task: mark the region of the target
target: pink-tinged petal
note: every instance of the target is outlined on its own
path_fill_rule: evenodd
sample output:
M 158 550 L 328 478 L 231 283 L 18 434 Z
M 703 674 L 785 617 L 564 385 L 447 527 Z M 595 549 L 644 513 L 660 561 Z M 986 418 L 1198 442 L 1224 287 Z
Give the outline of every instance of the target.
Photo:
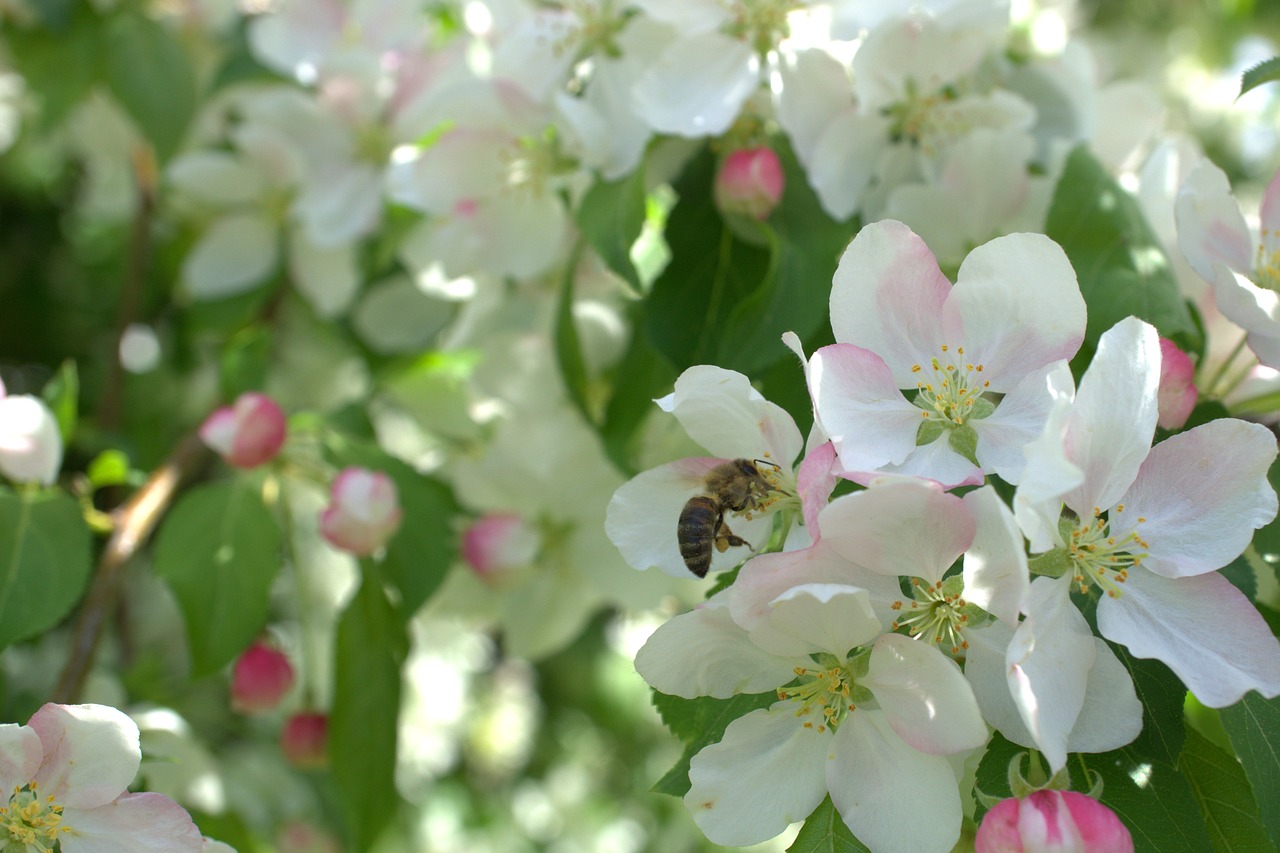
M 1264 193 L 1259 213 L 1260 227 L 1264 233 L 1269 232 L 1273 234 L 1280 233 L 1280 170 L 1276 170 Z
M 1110 809 L 1085 794 L 1071 791 L 1042 790 L 1031 793 L 1027 798 L 1003 800 L 987 812 L 975 838 L 975 853 L 1104 853 L 1132 853 L 1134 846 L 1130 832 Z
M 1027 374 L 1056 361 L 1073 358 L 1084 338 L 1086 309 L 1073 268 L 1060 246 L 1042 234 L 1020 233 L 999 237 L 973 250 L 962 263 L 955 286 L 945 307 L 948 335 L 956 335 L 956 343 L 965 346 L 966 357 L 985 366 L 983 375 L 996 393 L 1010 391 Z
M 1166 430 L 1180 429 L 1185 423 L 1198 400 L 1198 391 L 1194 383 L 1195 367 L 1190 357 L 1171 340 L 1161 337 L 1162 366 L 1158 397 L 1159 416 L 1157 425 Z
M 678 37 L 638 78 L 633 89 L 633 106 L 636 111 L 655 131 L 689 137 L 717 136 L 727 130 L 737 116 L 742 105 L 758 85 L 758 62 L 749 44 L 713 31 Z
M 937 348 L 945 342 L 940 324 L 944 304 L 952 288 L 926 244 L 904 224 L 893 220 L 881 220 L 864 227 L 845 250 L 834 276 L 830 300 L 831 325 L 837 341 L 870 350 L 880 356 L 891 370 L 897 388 L 915 388 L 916 380 L 911 366 L 928 363 L 931 357 L 941 355 Z
M 263 464 L 276 456 L 285 442 L 287 429 L 285 413 L 271 397 L 255 392 L 246 392 L 238 397 L 233 405 L 219 408 L 209 415 L 198 430 L 202 441 L 233 467 L 248 469 Z
M 1014 628 L 997 621 L 963 632 L 967 643 L 964 675 L 969 682 L 984 719 L 1013 743 L 1030 748 L 1036 748 L 1036 743 L 1022 719 L 1021 713 L 1010 689 L 1006 663 L 1006 654 L 1014 635 Z
M 744 565 L 729 593 L 728 603 L 735 622 L 750 633 L 755 644 L 778 655 L 798 655 L 810 652 L 810 644 L 774 628 L 771 622 L 773 601 L 792 587 L 807 584 L 838 584 L 858 587 L 867 591 L 873 609 L 883 624 L 888 624 L 894 619 L 892 602 L 903 598 L 897 578 L 869 571 L 844 559 L 823 538 L 806 549 L 766 554 L 754 558 Z
M 782 408 L 766 400 L 743 374 L 711 365 L 696 365 L 685 370 L 677 380 L 673 393 L 657 401 L 661 408 L 674 414 L 691 438 L 711 453 L 727 459 L 742 458 L 754 459 L 766 457 L 784 467 L 790 466 L 803 449 L 803 437 L 791 416 Z
M 1214 281 L 1214 265 L 1223 264 L 1236 271 L 1247 274 L 1252 270 L 1252 238 L 1238 203 L 1232 195 L 1228 179 L 1223 171 L 1206 158 L 1190 172 L 1175 201 L 1175 218 L 1177 226 L 1179 247 L 1192 268 L 1206 280 Z
M 903 575 L 922 578 L 931 583 L 941 580 L 943 574 L 972 543 L 977 527 L 971 512 L 962 499 L 925 482 L 903 479 L 873 486 L 868 489 L 836 498 L 819 515 L 819 527 L 838 554 L 873 571 L 892 576 Z
M 929 443 L 917 446 L 900 464 L 883 466 L 883 472 L 932 480 L 949 489 L 961 486 L 982 484 L 984 477 L 982 468 L 974 464 L 950 446 L 950 432 L 945 432 Z
M 1030 583 L 1024 540 L 1012 512 L 990 485 L 966 494 L 963 500 L 977 525 L 971 544 L 965 552 L 963 564 L 964 596 L 967 601 L 982 608 L 1007 624 L 1015 626 Z
M 636 655 L 635 668 L 650 686 L 662 693 L 687 698 L 706 696 L 724 699 L 742 693 L 762 693 L 776 688 L 795 678 L 794 667 L 808 664 L 807 657 L 781 657 L 762 650 L 752 643 L 746 632 L 734 622 L 727 608 L 709 603 L 698 609 L 676 616 L 658 628 Z
M 1046 386 L 1052 401 L 1042 434 L 1024 447 L 1026 466 L 1020 478 L 1014 500 L 1015 518 L 1028 540 L 1031 553 L 1041 553 L 1061 544 L 1058 523 L 1062 513 L 1062 497 L 1084 483 L 1084 471 L 1067 456 L 1067 433 L 1071 418 L 1074 398 L 1074 381 L 1067 365 L 1061 364 L 1046 375 Z
M 1160 368 L 1158 335 L 1152 326 L 1130 316 L 1101 336 L 1096 354 L 1080 383 L 1067 425 L 1067 457 L 1084 471 L 1084 482 L 1065 496 L 1064 501 L 1082 518 L 1091 518 L 1095 507 L 1104 510 L 1114 506 L 1136 477 L 1140 466 L 1149 452 L 1158 414 L 1157 398 Z
M 1244 551 L 1252 539 L 1255 530 L 1269 523 L 1277 515 L 1277 496 L 1266 475 L 1277 454 L 1276 438 L 1268 428 L 1253 423 L 1226 418 L 1215 420 L 1169 438 L 1155 446 L 1140 469 L 1136 480 L 1120 501 L 1124 511 L 1111 511 L 1111 534 L 1121 540 L 1131 531 L 1141 538 L 1147 556 L 1140 565 L 1169 578 L 1201 574 L 1221 568 Z
M 841 464 L 846 470 L 873 471 L 892 463 L 901 463 L 916 448 L 916 437 L 922 421 L 923 412 L 903 397 L 894 378 L 882 359 L 871 351 L 847 344 L 825 346 L 814 352 L 809 362 L 809 388 L 819 422 L 838 450 Z
M 873 610 L 868 592 L 857 587 L 840 584 L 810 583 L 788 589 L 771 602 L 770 625 L 776 630 L 805 642 L 811 652 L 827 652 L 843 659 L 853 649 L 870 642 L 884 631 L 883 625 Z
M 877 853 L 945 853 L 953 848 L 960 835 L 962 807 L 955 775 L 947 759 L 917 751 L 901 739 L 881 713 L 873 710 L 852 710 L 837 730 L 826 770 L 832 801 L 847 826 L 861 842 Z
M 58 837 L 64 853 L 197 853 L 203 849 L 203 838 L 188 813 L 177 802 L 159 793 L 148 792 L 124 795 L 105 805 L 90 809 L 66 807 L 62 824 L 70 830 Z
M 899 634 L 885 634 L 877 640 L 871 654 L 868 674 L 859 682 L 873 693 L 890 726 L 912 748 L 935 755 L 954 754 L 979 747 L 987 741 L 988 733 L 971 688 L 957 665 L 934 646 Z
M 102 705 L 59 705 L 48 702 L 35 713 L 28 724 L 39 736 L 45 756 L 35 779 L 43 796 L 51 796 L 64 805 L 74 808 L 94 808 L 109 803 L 122 794 L 137 774 L 141 758 L 138 728 L 131 718 L 117 709 Z
M 1251 345 L 1253 337 L 1274 338 L 1280 335 L 1280 293 L 1258 286 L 1246 275 L 1229 269 L 1224 265 L 1215 265 L 1209 279 L 1212 283 L 1215 304 L 1224 316 L 1250 333 Z M 1275 368 L 1278 364 L 1272 347 L 1264 347 L 1262 353 L 1255 350 L 1264 364 Z
M 1066 764 L 1068 738 L 1083 706 L 1089 672 L 1096 658 L 1094 639 L 1088 625 L 1069 597 L 1070 576 L 1058 579 L 1038 578 L 1031 586 L 1028 598 L 1027 617 L 1015 633 L 1006 655 L 1009 684 L 1026 726 L 1055 772 Z
M 12 792 L 14 788 L 24 786 L 33 779 L 40 766 L 43 754 L 43 748 L 38 734 L 30 727 L 11 723 L 0 725 L 0 791 Z
M 1280 695 L 1280 644 L 1249 599 L 1217 573 L 1172 579 L 1141 571 L 1132 571 L 1118 598 L 1102 597 L 1098 605 L 1098 629 L 1108 639 L 1126 646 L 1135 657 L 1159 659 L 1171 668 L 1203 704 L 1216 708 L 1230 706 L 1252 688 L 1269 698 Z
M 460 545 L 461 556 L 477 576 L 489 583 L 499 583 L 513 571 L 532 564 L 541 545 L 541 536 L 519 513 L 489 513 L 472 523 L 464 530 Z
M 384 473 L 357 467 L 347 467 L 332 482 L 330 504 L 321 512 L 319 526 L 322 537 L 334 547 L 362 556 L 371 554 L 383 547 L 399 528 L 403 515 L 394 481 Z
M 1050 378 L 1066 368 L 1066 362 L 1057 361 L 1026 374 L 1016 386 L 1004 396 L 989 417 L 969 421 L 978 435 L 976 455 L 984 470 L 995 473 L 1007 482 L 1016 485 L 1020 482 L 1027 463 L 1026 446 L 1042 436 L 1055 400 L 1054 388 L 1063 384 L 1059 380 Z
M 750 713 L 733 721 L 726 729 L 721 741 L 705 748 L 691 759 L 689 775 L 691 786 L 683 801 L 697 824 L 713 843 L 730 846 L 744 846 L 763 842 L 781 833 L 792 823 L 806 818 L 820 803 L 828 791 L 824 768 L 832 737 L 814 727 L 806 728 L 795 714 L 793 703 L 786 701 Z
M 1143 728 L 1143 707 L 1137 696 L 1130 672 L 1119 660 L 1105 641 L 1095 636 L 1093 640 L 1096 654 L 1094 663 L 1089 672 L 1083 705 L 1067 742 L 1067 752 L 1100 753 L 1117 749 L 1133 741 Z
M 815 540 L 820 537 L 820 529 L 817 522 L 819 513 L 827 503 L 838 479 L 835 469 L 837 455 L 833 442 L 826 441 L 809 451 L 803 459 L 797 472 L 797 491 L 801 499 L 804 522 L 811 535 Z
M 617 489 L 606 508 L 605 532 L 631 567 L 639 569 L 657 568 L 676 578 L 693 578 L 680 553 L 677 537 L 679 517 L 686 501 L 702 491 L 706 473 L 727 459 L 698 457 L 680 460 L 643 472 Z M 748 520 L 744 517 L 729 519 L 733 533 L 758 548 L 767 541 L 773 520 L 769 515 Z M 723 553 L 713 548 L 710 573 L 731 569 L 751 555 L 745 548 L 730 548 Z

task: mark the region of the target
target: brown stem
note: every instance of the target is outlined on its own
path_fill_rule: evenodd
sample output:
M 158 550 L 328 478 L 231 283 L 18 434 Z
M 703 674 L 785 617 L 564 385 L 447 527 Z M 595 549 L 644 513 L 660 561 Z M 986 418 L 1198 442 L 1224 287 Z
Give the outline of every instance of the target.
M 74 624 L 70 654 L 55 689 L 53 701 L 64 704 L 76 701 L 93 662 L 106 617 L 114 608 L 124 568 L 150 535 L 172 502 L 183 479 L 195 471 L 208 450 L 195 432 L 184 438 L 165 461 L 151 475 L 143 486 L 115 514 L 115 528 L 102 553 Z

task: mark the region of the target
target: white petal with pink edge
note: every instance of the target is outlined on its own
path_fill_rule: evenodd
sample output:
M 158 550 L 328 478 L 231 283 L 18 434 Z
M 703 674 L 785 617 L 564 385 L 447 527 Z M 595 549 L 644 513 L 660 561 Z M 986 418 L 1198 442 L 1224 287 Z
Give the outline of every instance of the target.
M 109 803 L 125 791 L 137 773 L 141 758 L 138 726 L 123 712 L 105 705 L 58 705 L 49 702 L 34 714 L 28 724 L 39 736 L 44 752 L 43 761 L 35 778 L 43 796 L 51 796 L 67 807 L 92 808 Z
M 885 634 L 877 640 L 871 654 L 868 674 L 858 683 L 870 689 L 893 730 L 912 748 L 935 755 L 953 754 L 976 748 L 986 742 L 988 733 L 971 688 L 957 665 L 931 644 L 914 640 L 900 634 Z
M 774 629 L 803 641 L 811 652 L 829 652 L 840 658 L 846 657 L 851 650 L 871 641 L 885 630 L 871 605 L 869 593 L 861 588 L 842 584 L 809 583 L 789 588 L 771 602 L 770 624 Z
M 977 526 L 971 543 L 965 552 L 963 564 L 964 596 L 967 601 L 980 607 L 1009 625 L 1016 625 L 1019 613 L 1028 591 L 1030 580 L 1023 538 L 1012 512 L 989 485 L 964 495 L 963 500 Z
M 62 823 L 70 830 L 58 837 L 64 853 L 197 853 L 203 849 L 203 838 L 188 813 L 175 801 L 158 793 L 138 793 L 125 795 L 101 807 L 91 809 L 65 808 Z
M 923 413 L 902 395 L 888 367 L 880 357 L 869 350 L 849 344 L 836 344 L 820 348 L 812 354 L 808 364 L 809 388 L 819 422 L 835 444 L 843 467 L 852 471 L 874 471 L 886 465 L 903 462 L 914 449 Z
M 1192 268 L 1206 280 L 1213 281 L 1215 264 L 1225 264 L 1237 272 L 1248 273 L 1252 268 L 1252 238 L 1238 203 L 1232 195 L 1226 173 L 1206 158 L 1193 168 L 1177 194 L 1174 207 L 1179 247 Z
M 663 410 L 674 414 L 691 438 L 711 453 L 728 459 L 739 458 L 755 459 L 768 455 L 775 464 L 789 467 L 803 448 L 803 437 L 791 416 L 783 409 L 765 399 L 744 374 L 711 365 L 696 365 L 685 370 L 676 381 L 673 392 L 656 401 Z
M 0 725 L 0 791 L 11 792 L 16 788 L 24 786 L 33 779 L 40 766 L 43 754 L 43 747 L 39 737 L 32 727 L 11 723 Z

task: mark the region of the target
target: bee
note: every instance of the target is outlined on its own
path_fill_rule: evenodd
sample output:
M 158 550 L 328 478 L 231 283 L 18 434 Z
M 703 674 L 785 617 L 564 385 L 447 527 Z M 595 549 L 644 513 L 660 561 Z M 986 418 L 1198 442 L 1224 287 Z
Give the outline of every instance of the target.
M 710 567 L 713 545 L 721 553 L 730 547 L 753 546 L 732 532 L 724 520 L 725 513 L 730 511 L 740 513 L 761 507 L 775 488 L 756 465 L 757 461 L 778 467 L 769 462 L 741 458 L 719 464 L 708 471 L 704 479 L 704 492 L 687 500 L 680 514 L 677 531 L 677 540 L 681 555 L 688 569 L 699 578 L 705 577 Z

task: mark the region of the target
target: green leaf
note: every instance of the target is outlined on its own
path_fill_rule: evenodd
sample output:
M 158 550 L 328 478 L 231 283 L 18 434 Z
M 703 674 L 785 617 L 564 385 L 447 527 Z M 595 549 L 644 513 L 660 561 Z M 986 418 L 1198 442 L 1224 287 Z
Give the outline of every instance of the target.
M 1184 720 L 1186 688 L 1178 677 L 1165 665 L 1158 660 L 1134 658 L 1123 646 L 1109 644 L 1120 661 L 1130 672 L 1137 696 L 1143 706 L 1143 728 L 1137 739 L 1128 747 L 1137 754 L 1162 761 L 1171 765 L 1176 763 L 1183 749 L 1186 727 Z
M 91 570 L 91 538 L 77 503 L 64 493 L 56 490 L 14 492 L 0 487 L 0 648 L 50 628 L 64 618 L 84 591 Z
M 101 22 L 88 3 L 77 3 L 75 11 L 69 20 L 51 20 L 53 31 L 38 29 L 22 32 L 20 36 L 6 38 L 5 47 L 12 55 L 15 68 L 25 78 L 28 92 L 39 100 L 39 125 L 46 130 L 57 127 L 74 108 L 87 99 L 93 86 L 101 77 L 102 49 Z M 50 14 L 59 17 L 59 13 L 51 8 Z
M 1221 719 L 1253 791 L 1254 799 L 1261 807 L 1261 819 L 1273 843 L 1280 847 L 1280 808 L 1275 807 L 1280 801 L 1280 698 L 1267 699 L 1251 691 L 1238 703 L 1221 711 Z
M 63 360 L 58 370 L 42 389 L 42 396 L 52 412 L 59 429 L 60 436 L 65 446 L 69 443 L 74 432 L 78 416 L 79 379 L 76 364 L 72 359 Z
M 1245 71 L 1242 75 L 1240 94 L 1236 97 L 1241 96 L 1260 85 L 1269 82 L 1280 80 L 1280 55 L 1261 62 Z
M 670 364 L 653 349 L 644 330 L 645 322 L 642 315 L 632 317 L 632 340 L 612 379 L 613 393 L 606 407 L 601 433 L 608 456 L 618 469 L 629 476 L 636 472 L 632 463 L 632 443 L 638 429 L 655 409 L 654 399 L 668 393 L 672 388 L 677 374 Z
M 332 774 L 343 795 L 341 799 L 356 842 L 353 849 L 368 850 L 399 807 L 394 784 L 398 716 L 401 693 L 401 669 L 407 652 L 408 642 L 404 627 L 405 616 L 389 601 L 375 572 L 366 571 L 359 589 L 339 619 L 335 644 L 334 697 L 329 730 L 329 750 Z
M 571 399 L 588 423 L 595 424 L 595 419 L 588 397 L 588 376 L 573 315 L 574 295 L 574 281 L 580 256 L 580 246 L 566 267 L 559 297 L 554 334 L 554 343 L 557 360 L 565 387 Z
M 1280 555 L 1280 517 L 1255 532 L 1252 545 L 1260 555 Z M 1274 490 L 1280 487 L 1280 458 L 1270 466 L 1268 473 L 1268 481 Z
M 221 352 L 220 365 L 220 377 L 221 391 L 224 399 L 233 401 L 243 393 L 250 391 L 260 391 L 265 385 L 270 359 L 271 335 L 263 325 L 252 325 L 239 330 L 227 340 Z
M 329 447 L 335 464 L 342 467 L 358 466 L 386 473 L 395 483 L 404 517 L 400 527 L 388 543 L 381 567 L 384 579 L 396 587 L 400 597 L 400 608 L 405 618 L 411 617 L 439 586 L 456 557 L 457 536 L 453 528 L 453 519 L 460 512 L 449 488 L 439 481 L 421 474 L 373 445 L 344 442 Z
M 642 288 L 640 276 L 631 258 L 631 249 L 640 235 L 645 217 L 645 170 L 638 168 L 626 176 L 613 182 L 596 182 L 583 198 L 576 213 L 575 219 L 583 235 L 608 266 L 612 270 L 630 285 L 634 293 L 639 294 Z
M 1027 748 L 1014 744 L 998 732 L 993 732 L 976 772 L 975 783 L 976 790 L 989 797 L 1000 799 L 1006 799 L 1013 796 L 1008 781 L 1008 771 L 1009 765 L 1014 756 L 1021 752 L 1028 752 Z M 976 799 L 975 821 L 980 822 L 987 809 L 981 799 Z
M 119 14 L 105 26 L 104 75 L 113 93 L 153 146 L 160 161 L 166 161 L 176 152 L 193 117 L 198 99 L 195 74 L 187 51 L 168 28 L 143 15 Z
M 1103 331 L 1132 314 L 1153 324 L 1164 335 L 1195 332 L 1194 322 L 1182 298 L 1169 260 L 1133 198 L 1124 191 L 1083 145 L 1072 152 L 1057 184 L 1044 231 L 1062 246 L 1075 269 L 1088 310 L 1086 341 L 1093 349 Z
M 258 490 L 245 478 L 198 487 L 184 495 L 171 510 L 158 532 L 155 548 L 155 573 L 168 582 L 184 615 L 194 676 L 207 675 L 229 662 L 252 641 L 266 620 L 270 587 L 281 565 L 280 534 L 274 518 L 264 505 Z
M 1201 853 L 1211 849 L 1209 837 L 1191 789 L 1185 778 L 1170 764 L 1149 758 L 1130 746 L 1110 753 L 1078 756 L 1078 760 L 1101 776 L 1104 786 L 1100 800 L 1117 814 L 1132 834 L 1136 853 Z M 1086 784 L 1081 773 L 1080 788 L 1092 783 L 1092 776 Z M 1072 762 L 1073 781 L 1076 767 Z
M 792 844 L 787 849 L 787 853 L 868 853 L 869 849 L 860 842 L 847 827 L 828 796 L 806 820 Z
M 1258 805 L 1238 760 L 1215 746 L 1196 731 L 1190 730 L 1178 766 L 1187 779 L 1203 814 L 1213 848 L 1218 853 L 1233 853 L 1237 851 L 1275 851 L 1275 846 L 1268 837 L 1259 819 Z
M 686 699 L 653 691 L 653 702 L 666 726 L 685 743 L 685 751 L 680 760 L 652 787 L 651 791 L 682 797 L 690 788 L 688 774 L 690 761 L 703 747 L 720 742 L 726 728 L 733 720 L 759 708 L 766 708 L 778 701 L 776 693 L 742 694 L 726 700 L 705 697 Z

